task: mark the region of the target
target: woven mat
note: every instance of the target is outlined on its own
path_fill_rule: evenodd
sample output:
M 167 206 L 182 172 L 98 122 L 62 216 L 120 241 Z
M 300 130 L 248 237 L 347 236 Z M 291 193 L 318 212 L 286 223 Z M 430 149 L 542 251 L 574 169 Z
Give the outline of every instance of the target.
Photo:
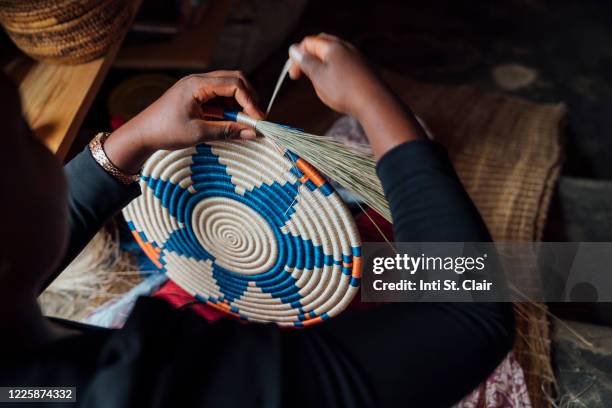
M 559 129 L 567 109 L 562 105 L 542 105 L 510 97 L 488 94 L 469 86 L 453 87 L 421 84 L 386 72 L 384 77 L 391 86 L 425 121 L 437 140 L 446 146 L 459 176 L 479 210 L 496 241 L 532 241 L 541 239 L 553 188 L 559 174 L 562 158 L 562 142 Z M 517 321 L 517 339 L 514 351 L 526 375 L 533 407 L 547 407 L 551 404 L 544 394 L 552 395 L 554 377 L 550 362 L 550 343 L 549 324 L 545 306 L 541 304 L 515 303 Z M 301 127 L 322 135 L 338 116 L 322 106 L 306 82 L 292 87 L 276 104 L 271 119 Z

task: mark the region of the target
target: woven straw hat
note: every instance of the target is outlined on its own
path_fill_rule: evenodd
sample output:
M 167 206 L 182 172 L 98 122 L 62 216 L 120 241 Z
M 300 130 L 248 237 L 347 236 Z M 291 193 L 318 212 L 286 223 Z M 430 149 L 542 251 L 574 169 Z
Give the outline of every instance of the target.
M 361 243 L 352 216 L 330 184 L 309 164 L 289 151 L 284 151 L 264 137 L 253 141 L 217 141 L 174 152 L 162 151 L 155 154 L 146 162 L 141 179 L 142 195 L 125 208 L 124 215 L 138 243 L 153 262 L 180 286 L 199 300 L 246 320 L 275 323 L 285 326 L 306 326 L 336 315 L 346 307 L 358 291 L 361 274 Z
M 110 46 L 121 37 L 127 26 L 131 11 L 130 2 L 125 0 L 83 0 L 79 1 L 67 0 L 0 0 L 0 22 L 16 45 L 25 53 L 35 59 L 56 63 L 71 64 L 86 62 L 104 55 Z

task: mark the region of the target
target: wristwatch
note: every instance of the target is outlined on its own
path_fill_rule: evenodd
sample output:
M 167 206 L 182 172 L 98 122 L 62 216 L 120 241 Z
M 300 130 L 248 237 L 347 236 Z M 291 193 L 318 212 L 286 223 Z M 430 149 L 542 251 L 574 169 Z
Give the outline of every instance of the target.
M 110 174 L 122 183 L 128 185 L 139 180 L 140 178 L 140 174 L 126 174 L 115 166 L 108 158 L 103 148 L 103 146 L 106 140 L 111 134 L 107 132 L 100 132 L 93 138 L 89 144 L 90 151 L 94 159 L 106 172 Z

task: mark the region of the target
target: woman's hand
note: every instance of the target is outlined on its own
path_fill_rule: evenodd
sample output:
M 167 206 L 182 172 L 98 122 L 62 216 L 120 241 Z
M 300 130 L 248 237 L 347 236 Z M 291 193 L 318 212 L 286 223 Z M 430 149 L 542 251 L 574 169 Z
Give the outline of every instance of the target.
M 317 94 L 322 101 L 331 108 L 337 111 L 355 116 L 375 99 L 380 98 L 381 94 L 389 93 L 382 84 L 354 46 L 336 37 L 324 33 L 316 36 L 307 36 L 298 44 L 292 45 L 288 51 L 293 63 L 290 68 L 289 72 L 291 79 L 297 79 L 303 73 L 311 80 Z
M 256 104 L 257 97 L 252 87 L 239 71 L 216 71 L 211 73 L 190 75 L 180 80 L 167 91 L 156 101 L 113 133 L 106 141 L 104 149 L 110 161 L 116 166 L 127 173 L 134 174 L 138 172 L 148 157 L 157 150 L 174 150 L 192 146 L 209 140 L 233 138 L 251 139 L 256 137 L 255 131 L 245 125 L 233 122 L 205 120 L 202 105 L 217 97 L 225 97 L 234 98 L 247 115 L 261 120 L 263 115 Z
M 358 51 L 350 44 L 336 37 L 326 34 L 305 37 L 303 41 L 290 47 L 289 52 L 292 63 L 289 73 L 292 79 L 297 79 L 304 73 L 311 81 L 319 98 L 332 109 L 354 116 L 360 122 L 369 138 L 375 156 L 380 157 L 389 150 L 403 142 L 424 138 L 424 132 L 410 111 L 385 85 L 368 65 Z

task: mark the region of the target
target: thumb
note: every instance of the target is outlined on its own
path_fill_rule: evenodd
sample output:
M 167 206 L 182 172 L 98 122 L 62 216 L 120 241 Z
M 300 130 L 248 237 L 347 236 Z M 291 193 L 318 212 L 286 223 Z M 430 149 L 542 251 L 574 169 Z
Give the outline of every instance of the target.
M 317 73 L 323 65 L 323 62 L 316 57 L 306 52 L 298 46 L 294 44 L 289 49 L 289 54 L 291 59 L 294 63 L 298 65 L 299 69 L 305 74 L 312 80 L 316 80 Z
M 244 139 L 252 139 L 256 138 L 256 132 L 251 128 L 243 124 L 227 121 L 216 121 L 196 120 L 195 124 L 198 137 L 201 141 L 218 140 L 235 139 L 239 138 Z

